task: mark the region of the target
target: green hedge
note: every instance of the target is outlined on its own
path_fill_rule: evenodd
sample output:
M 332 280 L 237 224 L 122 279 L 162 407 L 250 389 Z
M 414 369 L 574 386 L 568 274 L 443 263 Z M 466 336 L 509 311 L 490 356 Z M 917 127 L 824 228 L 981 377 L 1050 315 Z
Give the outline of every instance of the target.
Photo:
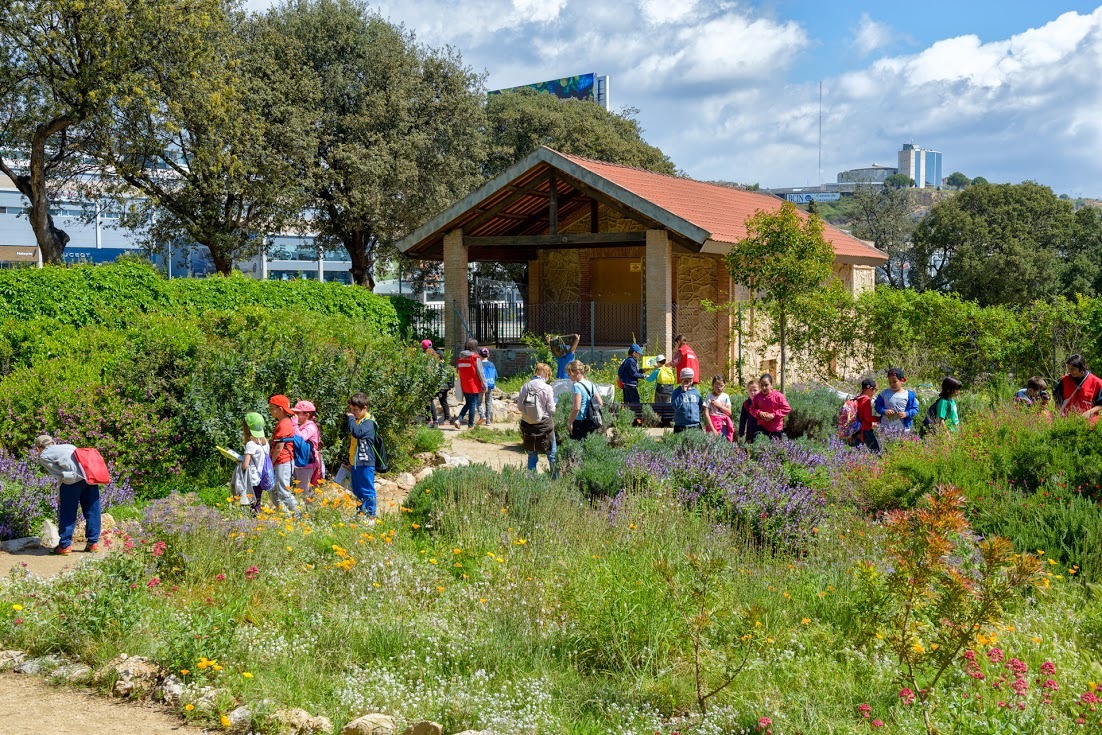
M 336 283 L 322 283 L 311 280 L 281 281 L 259 281 L 238 273 L 228 277 L 217 276 L 200 279 L 166 279 L 150 265 L 132 259 L 113 264 L 0 271 L 0 319 L 28 320 L 45 317 L 76 326 L 118 321 L 121 315 L 134 313 L 201 314 L 208 311 L 229 311 L 252 305 L 272 310 L 293 310 L 353 318 L 372 331 L 405 333 L 421 306 L 407 298 L 378 296 L 363 289 Z

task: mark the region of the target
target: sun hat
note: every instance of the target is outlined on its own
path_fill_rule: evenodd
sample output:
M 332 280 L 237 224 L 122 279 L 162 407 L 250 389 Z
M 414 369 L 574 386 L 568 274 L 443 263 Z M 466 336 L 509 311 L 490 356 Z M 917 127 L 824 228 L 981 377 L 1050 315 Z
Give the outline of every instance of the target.
M 640 345 L 633 343 L 628 350 L 629 354 L 635 352 L 642 353 L 643 349 Z
M 690 379 L 695 377 L 695 371 L 691 368 L 686 367 L 680 370 L 680 379 Z
M 424 349 L 430 349 L 433 347 L 433 343 L 431 339 L 423 339 L 421 342 L 421 347 Z
M 285 395 L 277 394 L 270 397 L 268 403 L 283 409 L 288 412 L 291 412 L 291 407 L 288 399 Z
M 35 447 L 38 449 L 43 449 L 55 443 L 54 440 L 49 434 L 42 434 L 35 438 Z
M 297 413 L 316 413 L 316 407 L 312 402 L 305 400 L 300 400 L 295 405 L 292 410 Z
M 250 412 L 245 415 L 245 423 L 249 430 L 250 434 L 253 438 L 265 438 L 265 423 L 263 418 L 258 412 Z
M 667 359 L 665 355 L 661 354 L 660 354 L 655 357 L 655 362 L 657 363 L 661 363 L 666 362 Z
M 892 367 L 887 370 L 886 376 L 890 377 L 894 374 L 899 380 L 904 381 L 906 380 L 905 374 L 903 369 L 898 367 Z

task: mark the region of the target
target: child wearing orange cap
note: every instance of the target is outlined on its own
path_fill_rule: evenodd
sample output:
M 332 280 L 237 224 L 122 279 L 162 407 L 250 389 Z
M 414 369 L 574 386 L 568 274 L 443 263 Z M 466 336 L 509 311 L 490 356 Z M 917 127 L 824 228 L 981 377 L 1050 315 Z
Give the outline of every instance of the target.
M 268 407 L 273 419 L 277 422 L 270 441 L 270 453 L 272 457 L 274 481 L 272 496 L 274 505 L 277 510 L 282 506 L 286 512 L 293 514 L 298 508 L 292 492 L 293 448 L 294 426 L 292 420 L 293 414 L 288 398 L 280 393 L 270 397 Z

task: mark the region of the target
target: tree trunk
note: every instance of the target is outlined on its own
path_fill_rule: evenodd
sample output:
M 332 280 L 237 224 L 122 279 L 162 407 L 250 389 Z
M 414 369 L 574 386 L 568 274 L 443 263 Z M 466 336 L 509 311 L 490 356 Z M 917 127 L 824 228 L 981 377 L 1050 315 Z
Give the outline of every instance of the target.
M 49 211 L 50 206 L 44 182 L 46 177 L 41 177 L 42 185 L 36 186 L 31 175 L 16 176 L 15 182 L 16 188 L 29 200 L 28 218 L 44 263 L 55 264 L 62 264 L 62 255 L 66 246 L 70 241 L 70 235 L 56 227 L 52 216 Z
M 369 232 L 363 229 L 354 229 L 347 236 L 342 238 L 342 242 L 347 250 L 352 264 L 351 271 L 352 278 L 354 283 L 373 291 L 376 284 L 374 277 L 375 254 L 376 242 Z
M 786 374 L 786 311 L 782 309 L 779 316 L 780 322 L 780 390 L 782 394 L 785 392 Z
M 229 276 L 233 271 L 233 256 L 224 249 L 215 243 L 205 242 L 200 242 L 201 245 L 206 248 L 215 266 L 217 272 L 222 275 Z

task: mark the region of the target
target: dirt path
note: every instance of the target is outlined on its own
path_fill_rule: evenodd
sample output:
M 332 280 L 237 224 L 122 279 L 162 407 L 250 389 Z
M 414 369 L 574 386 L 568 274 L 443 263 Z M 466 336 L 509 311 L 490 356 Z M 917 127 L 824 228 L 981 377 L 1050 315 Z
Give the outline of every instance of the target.
M 11 569 L 22 566 L 30 572 L 40 577 L 50 577 L 60 573 L 66 569 L 74 567 L 83 560 L 95 556 L 81 551 L 76 551 L 66 556 L 60 556 L 51 554 L 48 549 L 39 546 L 35 546 L 13 553 L 0 550 L 0 578 L 6 577 Z M 83 548 L 83 544 L 74 544 L 74 548 Z
M 7 735 L 42 735 L 46 733 L 99 733 L 115 735 L 196 735 L 213 732 L 184 725 L 179 719 L 156 707 L 112 700 L 78 689 L 48 685 L 41 677 L 0 673 L 0 733 Z
M 503 445 L 488 443 L 465 439 L 462 432 L 448 433 L 447 435 L 449 446 L 448 451 L 453 454 L 468 457 L 472 463 L 486 464 L 497 470 L 507 466 L 526 467 L 527 456 L 520 443 Z

